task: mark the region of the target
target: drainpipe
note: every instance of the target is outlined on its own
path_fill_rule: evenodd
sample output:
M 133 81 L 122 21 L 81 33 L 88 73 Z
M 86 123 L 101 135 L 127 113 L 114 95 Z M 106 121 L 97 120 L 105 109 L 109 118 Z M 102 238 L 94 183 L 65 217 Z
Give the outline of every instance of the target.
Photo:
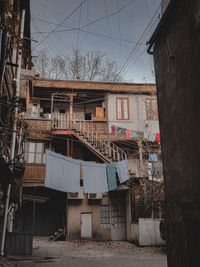
M 12 136 L 11 150 L 10 157 L 12 163 L 14 163 L 15 151 L 16 138 L 17 126 L 18 109 L 19 99 L 20 83 L 21 69 L 22 55 L 22 51 L 20 48 L 18 51 L 18 57 L 17 61 L 18 69 L 17 67 L 16 86 L 16 99 L 15 116 L 13 125 Z M 11 188 L 11 184 L 8 184 L 8 188 L 7 188 L 5 204 L 3 222 L 2 231 L 0 243 L 0 256 L 4 256 L 4 249 L 6 232 L 7 220 L 8 211 L 10 195 Z M 20 30 L 20 39 L 22 40 L 24 35 L 24 31 L 25 13 L 25 8 L 22 12 Z M 11 166 L 11 171 L 13 170 L 13 166 Z

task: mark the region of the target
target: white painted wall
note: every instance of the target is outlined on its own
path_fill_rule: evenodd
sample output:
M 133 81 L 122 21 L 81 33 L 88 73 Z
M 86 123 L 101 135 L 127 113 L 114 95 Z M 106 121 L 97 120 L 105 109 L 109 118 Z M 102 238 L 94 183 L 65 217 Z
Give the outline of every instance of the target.
M 165 243 L 165 242 L 160 236 L 160 229 L 159 231 L 160 220 L 158 219 L 144 218 L 140 218 L 139 221 L 139 244 L 142 246 L 155 246 L 164 245 Z
M 127 128 L 132 130 L 136 130 L 144 132 L 157 133 L 159 133 L 159 124 L 158 120 L 146 120 L 146 111 L 145 98 L 151 98 L 149 97 L 155 98 L 155 96 L 130 94 L 109 94 L 107 97 L 107 115 L 109 127 L 109 131 L 111 132 L 111 125 L 115 125 L 123 128 Z M 117 97 L 124 98 L 129 98 L 129 109 L 130 119 L 128 120 L 117 120 L 116 107 L 116 98 L 119 98 Z
M 141 246 L 160 246 L 165 245 L 166 242 L 160 237 L 160 232 L 159 228 L 160 222 L 162 220 L 157 219 L 147 218 L 139 218 L 139 220 L 138 224 L 134 223 L 131 223 L 131 241 L 132 241 Z

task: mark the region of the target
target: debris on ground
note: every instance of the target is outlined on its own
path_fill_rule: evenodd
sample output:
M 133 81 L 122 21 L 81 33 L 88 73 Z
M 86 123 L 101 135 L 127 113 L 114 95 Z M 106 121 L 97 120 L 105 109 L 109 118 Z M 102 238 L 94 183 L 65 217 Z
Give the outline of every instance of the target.
M 77 246 L 82 246 L 91 245 L 103 247 L 108 248 L 115 248 L 130 249 L 134 247 L 135 247 L 135 245 L 127 242 L 119 242 L 115 241 L 99 242 L 101 241 L 97 242 L 92 240 L 82 239 L 84 240 L 75 240 L 71 241 L 71 243 Z

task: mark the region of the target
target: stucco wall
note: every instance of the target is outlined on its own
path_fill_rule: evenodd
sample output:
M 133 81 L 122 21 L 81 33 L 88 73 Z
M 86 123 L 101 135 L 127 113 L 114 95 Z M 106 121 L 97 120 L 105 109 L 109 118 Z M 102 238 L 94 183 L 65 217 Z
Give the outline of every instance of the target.
M 134 242 L 136 244 L 140 243 L 139 242 L 139 227 L 138 223 L 131 223 L 131 228 L 130 226 L 131 232 L 131 236 L 130 241 Z
M 109 229 L 102 229 L 100 223 L 100 204 L 109 204 L 109 198 L 105 195 L 102 200 L 88 200 L 87 198 L 87 194 L 84 194 L 84 199 L 82 200 L 68 200 L 68 238 L 71 239 L 80 239 L 81 237 L 81 212 L 92 212 L 92 237 L 93 239 L 102 240 L 110 240 L 111 238 L 111 230 Z
M 159 231 L 160 220 L 156 219 L 146 218 L 139 218 L 139 245 L 142 246 L 160 246 L 165 244 L 165 242 L 160 236 L 160 229 Z
M 129 241 L 132 241 L 140 246 L 160 246 L 165 245 L 165 241 L 160 237 L 160 231 L 159 229 L 160 221 L 159 219 L 145 218 L 139 218 L 139 222 L 137 223 L 131 223 L 131 240 Z
M 111 133 L 111 125 L 115 125 L 124 128 L 128 128 L 134 130 L 142 131 L 144 132 L 146 131 L 152 133 L 159 133 L 159 125 L 158 120 L 146 120 L 146 113 L 145 98 L 155 98 L 155 96 L 144 95 L 122 94 L 109 94 L 107 97 L 107 114 L 108 118 L 109 130 Z M 116 107 L 116 98 L 120 98 L 129 98 L 129 120 L 117 120 Z

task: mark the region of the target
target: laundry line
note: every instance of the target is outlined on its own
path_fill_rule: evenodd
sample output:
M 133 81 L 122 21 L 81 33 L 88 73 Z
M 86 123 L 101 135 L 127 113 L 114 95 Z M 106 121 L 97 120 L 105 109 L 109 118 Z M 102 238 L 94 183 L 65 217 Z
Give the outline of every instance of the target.
M 126 135 L 126 138 L 129 139 L 133 138 L 136 139 L 140 140 L 141 139 L 147 139 L 148 141 L 155 142 L 160 142 L 160 134 L 158 133 L 153 133 L 145 132 L 134 130 L 132 130 L 128 128 L 124 128 L 114 125 L 112 125 L 111 128 L 112 133 L 115 137 L 116 136 Z
M 45 187 L 53 189 L 64 192 L 80 192 L 80 186 L 81 170 L 82 168 L 83 182 L 83 189 L 85 193 L 102 193 L 114 190 L 117 188 L 117 173 L 119 180 L 120 184 L 126 182 L 130 177 L 128 166 L 128 161 L 127 159 L 116 162 L 109 164 L 94 163 L 78 160 L 56 153 L 52 151 L 46 150 L 46 166 L 45 183 Z

